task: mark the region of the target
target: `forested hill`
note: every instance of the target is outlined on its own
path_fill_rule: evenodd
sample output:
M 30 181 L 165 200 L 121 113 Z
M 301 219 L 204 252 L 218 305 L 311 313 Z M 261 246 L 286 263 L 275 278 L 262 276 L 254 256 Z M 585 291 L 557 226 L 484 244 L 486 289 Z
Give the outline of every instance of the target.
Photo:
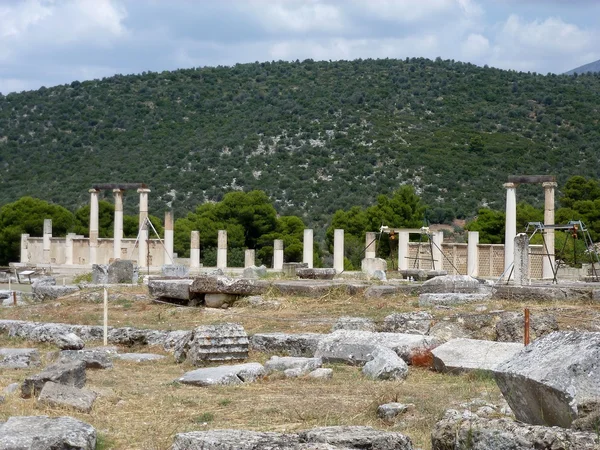
M 274 200 L 279 212 L 297 214 L 312 224 L 324 224 L 337 209 L 370 203 L 378 193 L 388 194 L 402 184 L 413 184 L 435 215 L 471 216 L 481 204 L 502 210 L 505 192 L 501 184 L 512 174 L 556 174 L 562 183 L 571 175 L 599 176 L 600 75 L 560 76 L 497 70 L 457 62 L 417 58 L 404 60 L 310 61 L 243 64 L 232 67 L 202 68 L 106 78 L 0 97 L 0 205 L 28 194 L 72 208 L 89 202 L 87 190 L 95 182 L 145 182 L 151 187 L 151 212 L 158 215 L 170 205 L 178 217 L 206 200 L 217 200 L 232 189 L 264 189 Z M 542 195 L 540 186 L 519 189 L 519 199 L 534 200 Z M 137 199 L 132 194 L 126 206 L 137 207 Z

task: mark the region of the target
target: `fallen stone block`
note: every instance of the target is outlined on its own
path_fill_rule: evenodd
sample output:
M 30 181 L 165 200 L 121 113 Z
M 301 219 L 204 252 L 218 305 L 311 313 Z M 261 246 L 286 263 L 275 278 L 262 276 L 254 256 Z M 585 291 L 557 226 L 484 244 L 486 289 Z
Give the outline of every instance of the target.
M 107 271 L 107 284 L 136 284 L 138 280 L 138 269 L 132 260 L 124 260 L 118 259 L 109 264 Z
M 257 279 L 264 278 L 267 276 L 267 270 L 266 266 L 262 265 L 260 266 L 251 266 L 244 269 L 243 274 L 243 278 L 253 279 Z
M 506 312 L 501 315 L 499 321 L 495 324 L 496 340 L 503 342 L 523 342 L 524 338 L 524 314 L 516 312 Z M 555 316 L 551 314 L 535 313 L 530 315 L 530 340 L 533 341 L 552 332 L 560 330 Z
M 480 293 L 483 287 L 483 286 L 477 279 L 467 275 L 445 275 L 432 278 L 424 282 L 421 288 L 421 293 Z
M 161 271 L 162 275 L 168 277 L 185 278 L 189 277 L 189 266 L 185 265 L 177 264 L 166 264 L 161 267 Z
M 419 295 L 419 307 L 444 306 L 450 306 L 473 303 L 485 302 L 491 298 L 491 294 L 471 293 L 423 293 Z
M 92 264 L 92 284 L 108 284 L 108 265 L 104 264 Z
M 204 306 L 211 308 L 221 308 L 225 309 L 234 304 L 238 298 L 238 296 L 233 294 L 213 293 L 208 293 L 204 295 Z
M 535 425 L 559 426 L 568 429 L 574 420 L 583 418 L 588 410 L 585 404 L 598 402 L 600 395 L 600 333 L 596 332 L 554 332 L 537 340 L 494 369 L 494 376 L 499 387 L 518 420 Z
M 529 301 L 533 300 L 538 301 L 558 302 L 565 301 L 571 302 L 576 301 L 588 301 L 592 300 L 592 289 L 588 287 L 564 286 L 559 285 L 549 286 L 523 286 L 507 285 L 501 284 L 496 287 L 493 298 L 496 299 L 516 301 Z
M 296 271 L 296 276 L 301 279 L 322 280 L 332 280 L 336 274 L 336 270 L 332 268 L 297 268 Z
M 85 345 L 84 341 L 78 336 L 74 333 L 67 333 L 65 334 L 61 334 L 56 337 L 54 341 L 55 345 L 56 345 L 62 350 L 78 350 L 82 349 Z
M 80 388 L 84 387 L 86 380 L 86 374 L 85 370 L 86 364 L 82 361 L 71 361 L 67 362 L 60 362 L 46 367 L 43 371 L 38 374 L 27 377 L 21 385 L 21 397 L 28 398 L 39 394 L 46 382 L 51 381 Z
M 365 364 L 362 369 L 362 373 L 368 377 L 377 380 L 398 380 L 405 379 L 408 374 L 408 365 L 392 350 L 385 347 L 381 347 L 375 351 L 372 359 Z
M 374 285 L 367 288 L 364 293 L 364 298 L 379 298 L 383 297 L 401 295 L 412 295 L 414 291 L 418 290 L 418 286 L 394 285 Z
M 113 366 L 111 355 L 117 353 L 116 347 L 114 351 L 108 351 L 101 348 L 89 348 L 91 349 L 77 350 L 65 350 L 60 352 L 59 357 L 60 361 L 64 362 L 69 361 L 83 361 L 86 365 L 86 369 L 105 369 L 112 368 Z
M 341 330 L 348 330 L 371 331 L 375 331 L 375 323 L 371 319 L 358 317 L 340 317 L 335 323 L 332 327 L 332 331 Z
M 193 282 L 193 279 L 150 279 L 148 283 L 149 295 L 154 298 L 165 299 L 190 300 L 190 287 Z
M 292 357 L 283 357 L 273 356 L 265 363 L 264 367 L 266 372 L 269 373 L 277 371 L 285 371 L 289 369 L 297 369 L 299 372 L 299 376 L 312 371 L 322 366 L 322 360 L 318 358 Z
M 113 355 L 113 358 L 116 359 L 133 362 L 148 362 L 161 360 L 166 357 L 163 355 L 147 353 L 118 353 Z
M 493 371 L 499 364 L 512 357 L 523 349 L 523 344 L 513 343 L 506 343 L 471 339 L 459 338 L 447 342 L 439 346 L 432 350 L 434 369 L 439 372 L 446 372 L 459 373 L 477 370 L 486 371 Z
M 596 432 L 578 432 L 563 428 L 528 425 L 506 418 L 483 418 L 467 411 L 463 413 L 456 410 L 448 410 L 442 419 L 436 423 L 431 436 L 432 450 L 465 449 L 498 450 L 502 449 L 521 450 L 539 449 L 548 450 L 591 450 L 599 448 L 600 438 Z
M 272 309 L 277 309 L 281 306 L 281 302 L 276 300 L 267 300 L 262 296 L 250 296 L 246 298 L 250 306 L 257 308 Z
M 221 294 L 244 295 L 244 296 L 261 294 L 266 290 L 262 285 L 258 284 L 253 280 L 244 278 L 238 279 L 233 279 L 223 276 L 200 275 L 196 277 L 190 287 L 191 294 Z
M 313 429 L 299 432 L 300 442 L 313 443 L 324 443 L 338 447 L 356 449 L 391 450 L 413 450 L 412 442 L 409 437 L 397 432 L 390 432 L 382 431 L 366 426 L 333 426 Z
M 391 333 L 378 333 L 363 331 L 338 330 L 325 336 L 320 340 L 314 356 L 322 358 L 324 362 L 342 362 L 361 365 L 371 360 L 375 351 L 381 346 L 391 349 L 408 364 L 413 354 L 421 352 L 425 349 L 429 349 L 437 345 L 438 341 L 434 338 L 427 336 L 413 334 Z
M 312 357 L 317 350 L 318 344 L 325 334 L 313 333 L 292 334 L 280 333 L 258 333 L 250 337 L 250 345 L 253 350 L 266 353 L 280 353 L 292 356 L 303 356 Z
M 176 381 L 184 384 L 188 384 L 200 386 L 223 385 L 235 385 L 255 381 L 266 374 L 264 368 L 259 362 L 234 365 L 213 367 L 197 369 L 186 373 Z
M 382 419 L 389 421 L 392 421 L 396 417 L 412 408 L 414 408 L 414 404 L 406 404 L 393 402 L 378 406 L 377 412 L 377 416 Z
M 414 269 L 407 269 L 405 270 L 399 270 L 400 275 L 401 273 L 402 278 L 406 280 L 411 279 L 415 281 L 424 281 L 438 277 L 448 275 L 447 271 L 441 270 L 436 270 Z
M 307 376 L 311 378 L 318 379 L 331 379 L 333 376 L 333 369 L 327 368 L 318 368 L 309 373 L 308 374 Z
M 472 338 L 470 331 L 465 330 L 464 326 L 452 321 L 447 320 L 434 323 L 427 334 L 437 339 L 441 342 L 447 342 L 454 339 L 461 338 Z
M 34 300 L 39 301 L 43 301 L 54 300 L 68 295 L 80 291 L 79 287 L 74 285 L 61 285 L 57 286 L 45 285 L 41 285 L 36 287 L 32 287 L 32 293 Z
M 34 367 L 40 365 L 40 357 L 37 349 L 27 348 L 0 348 L 0 368 L 5 369 L 16 369 Z
M 89 424 L 70 417 L 63 417 L 51 418 L 47 416 L 8 417 L 6 422 L 0 426 L 0 450 L 19 450 L 23 449 L 48 450 L 95 450 L 97 437 L 95 429 Z
M 244 329 L 240 324 L 230 323 L 200 326 L 191 333 L 179 341 L 175 348 L 175 357 L 176 361 L 181 362 L 187 359 L 192 365 L 199 365 L 204 362 L 209 361 L 224 361 L 243 360 L 248 357 L 249 345 L 249 339 Z
M 296 277 L 296 270 L 304 268 L 308 268 L 308 263 L 290 262 L 284 262 L 283 265 L 282 269 L 284 276 L 289 277 Z
M 70 407 L 82 412 L 87 413 L 91 411 L 94 402 L 96 398 L 96 394 L 92 391 L 49 381 L 44 384 L 39 396 L 38 401 L 51 406 L 63 406 Z
M 229 449 L 244 450 L 273 449 L 284 450 L 300 449 L 299 439 L 297 435 L 293 434 L 286 434 L 270 432 L 262 432 L 243 430 L 233 430 L 223 429 L 221 430 L 197 431 L 185 433 L 180 433 L 176 435 L 171 450 L 190 450 L 194 449 L 211 450 L 225 450 Z
M 425 311 L 417 311 L 419 312 L 399 313 L 395 313 L 385 317 L 380 331 L 397 333 L 420 334 L 427 334 L 433 322 L 434 318 L 431 314 Z

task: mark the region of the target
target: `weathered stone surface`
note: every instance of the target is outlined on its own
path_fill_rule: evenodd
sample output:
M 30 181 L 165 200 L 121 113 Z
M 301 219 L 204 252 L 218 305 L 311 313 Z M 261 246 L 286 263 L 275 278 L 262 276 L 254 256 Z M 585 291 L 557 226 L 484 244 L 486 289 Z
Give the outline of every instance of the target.
M 161 360 L 166 357 L 163 355 L 148 353 L 118 353 L 113 355 L 113 358 L 133 362 L 148 362 Z
M 318 358 L 292 357 L 283 357 L 273 356 L 265 363 L 264 367 L 266 372 L 269 373 L 277 371 L 285 371 L 289 369 L 299 369 L 299 375 L 302 375 L 312 371 L 322 366 L 322 360 Z
M 381 347 L 374 351 L 372 359 L 363 366 L 362 373 L 367 377 L 378 380 L 398 380 L 405 379 L 408 374 L 408 367 L 405 361 L 400 358 L 393 350 L 385 347 Z
M 19 390 L 20 386 L 20 384 L 18 383 L 11 383 L 2 390 L 2 393 L 6 395 L 8 395 L 13 394 Z
M 189 278 L 189 266 L 180 264 L 166 264 L 161 267 L 161 271 L 162 275 L 168 277 L 185 278 Z
M 21 292 L 17 291 L 0 290 L 0 306 L 5 307 L 10 307 L 14 306 L 14 299 L 13 295 L 17 296 L 16 297 L 16 305 L 19 306 L 25 305 L 26 303 L 23 298 L 25 294 Z
M 490 294 L 472 293 L 424 293 L 419 295 L 419 307 L 427 307 L 443 305 L 444 306 L 450 306 L 471 303 L 477 303 L 488 300 L 491 298 Z
M 70 333 L 60 334 L 55 338 L 54 343 L 62 350 L 78 350 L 82 349 L 85 345 L 84 341 L 78 336 L 74 333 Z
M 447 320 L 435 323 L 429 330 L 428 335 L 437 338 L 441 342 L 445 342 L 449 341 L 453 339 L 462 338 L 471 338 L 471 333 L 458 323 L 451 321 Z
M 433 317 L 430 313 L 423 311 L 417 311 L 419 312 L 399 313 L 395 313 L 385 317 L 380 331 L 387 332 L 401 333 L 418 334 L 427 334 L 433 322 Z
M 233 279 L 223 276 L 199 275 L 201 276 L 196 277 L 190 287 L 190 292 L 196 294 L 205 294 L 209 293 L 214 294 L 219 293 L 223 294 L 244 295 L 252 295 L 264 293 L 265 289 L 262 285 L 258 284 L 253 280 L 245 278 L 237 279 Z
M 223 361 L 242 360 L 248 358 L 249 342 L 248 337 L 244 329 L 240 324 L 230 323 L 215 325 L 207 325 L 196 328 L 193 333 L 181 339 L 175 348 L 175 357 L 177 361 L 181 362 L 186 359 L 193 365 L 199 365 L 206 361 Z
M 496 287 L 494 295 L 494 299 L 521 301 L 529 301 L 533 300 L 540 301 L 567 301 L 571 302 L 580 300 L 587 301 L 592 300 L 592 289 L 586 287 L 566 286 L 557 285 L 549 286 L 525 286 L 505 285 L 503 284 Z
M 297 435 L 268 432 L 260 432 L 244 430 L 231 430 L 224 429 L 220 430 L 199 431 L 176 434 L 172 450 L 249 450 L 268 449 L 291 450 L 300 448 L 299 439 Z
M 108 265 L 104 264 L 92 264 L 92 284 L 108 284 Z
M 192 279 L 150 279 L 148 283 L 149 295 L 154 298 L 162 298 L 184 300 L 190 300 L 190 292 L 189 288 L 193 281 Z
M 250 296 L 245 298 L 251 306 L 256 308 L 273 309 L 277 309 L 281 306 L 281 302 L 276 300 L 267 300 L 262 296 Z
M 58 286 L 46 285 L 39 285 L 32 288 L 32 295 L 35 300 L 40 301 L 54 300 L 79 291 L 79 287 L 72 285 L 62 285 Z
M 311 333 L 294 334 L 278 333 L 258 333 L 250 337 L 251 346 L 253 350 L 268 353 L 280 353 L 287 354 L 291 356 L 303 356 L 312 357 L 317 350 L 318 344 L 325 334 Z
M 97 395 L 92 391 L 49 381 L 45 383 L 40 393 L 38 400 L 42 403 L 52 406 L 67 406 L 86 413 L 90 412 Z
M 227 308 L 233 304 L 238 299 L 237 295 L 230 294 L 216 293 L 207 293 L 204 297 L 204 306 L 211 308 Z
M 107 271 L 107 284 L 121 284 L 123 283 L 128 284 L 137 283 L 138 276 L 136 268 L 133 261 L 118 259 L 109 264 Z
M 40 365 L 40 357 L 37 349 L 27 348 L 0 348 L 0 368 L 5 369 L 13 369 L 34 367 Z
M 377 412 L 378 417 L 385 420 L 391 421 L 397 416 L 401 414 L 414 407 L 414 405 L 410 404 L 406 404 L 394 402 L 391 403 L 383 404 L 378 407 Z
M 447 271 L 441 270 L 436 270 L 414 269 L 407 269 L 405 270 L 399 270 L 399 272 L 404 279 L 411 279 L 415 281 L 423 281 L 431 279 L 436 277 L 443 276 L 447 275 Z
M 497 341 L 506 342 L 523 342 L 524 336 L 524 314 L 515 312 L 506 312 L 501 315 L 499 320 L 496 324 L 495 328 Z M 558 331 L 559 327 L 555 316 L 551 314 L 535 313 L 530 315 L 530 340 L 533 341 L 554 331 Z
M 387 278 L 386 271 L 377 269 L 369 273 L 369 278 L 372 279 L 382 281 L 387 281 Z
M 65 350 L 60 352 L 59 359 L 64 362 L 69 361 L 84 361 L 87 369 L 105 369 L 112 368 L 113 364 L 111 354 L 115 354 L 116 350 L 111 352 L 100 348 L 89 348 L 91 349 L 77 350 Z
M 51 276 L 42 276 L 40 277 L 35 279 L 31 282 L 32 287 L 43 286 L 52 286 L 56 285 L 56 278 Z
M 350 330 L 371 331 L 375 331 L 375 324 L 372 320 L 368 318 L 354 317 L 340 317 L 334 324 L 332 327 L 332 331 L 341 330 Z
M 267 270 L 266 266 L 262 265 L 260 266 L 251 266 L 244 269 L 243 274 L 243 278 L 252 279 L 256 279 L 265 278 L 267 275 Z
M 364 298 L 379 298 L 389 296 L 400 295 L 398 294 L 406 293 L 405 289 L 401 286 L 383 285 L 375 285 L 367 288 L 364 293 Z
M 599 448 L 600 440 L 597 433 L 577 432 L 556 427 L 549 427 L 528 425 L 509 419 L 502 418 L 498 419 L 483 418 L 468 412 L 462 413 L 455 410 L 447 410 L 442 420 L 437 422 L 432 432 L 432 450 L 464 449 L 491 450 L 529 450 L 533 449 L 546 450 L 593 450 Z
M 4 424 L 0 425 L 0 450 L 94 450 L 96 446 L 96 431 L 91 425 L 70 417 L 49 418 L 48 416 L 25 416 L 21 417 L 10 417 Z
M 421 293 L 479 293 L 483 286 L 477 279 L 467 275 L 446 275 L 435 277 L 424 282 L 421 288 Z
M 413 448 L 410 438 L 400 433 L 380 431 L 366 426 L 333 426 L 329 427 L 316 428 L 298 433 L 301 442 L 316 443 L 326 443 L 334 446 L 357 449 L 388 450 L 412 450 Z
M 301 279 L 326 280 L 331 280 L 335 277 L 336 273 L 335 269 L 329 268 L 300 268 L 296 270 L 296 275 Z
M 516 343 L 504 343 L 492 341 L 459 338 L 447 342 L 432 350 L 434 361 L 434 369 L 440 372 L 450 372 L 455 373 L 466 372 L 475 370 L 490 371 L 494 370 L 499 364 L 511 357 L 523 349 L 523 345 Z
M 338 330 L 321 338 L 314 356 L 322 358 L 324 362 L 343 362 L 361 365 L 371 360 L 375 351 L 381 346 L 391 349 L 406 362 L 410 362 L 411 356 L 416 352 L 433 347 L 438 344 L 435 338 L 413 334 L 391 333 L 377 333 L 361 331 Z
M 86 381 L 86 371 L 85 373 L 86 364 L 82 361 L 70 361 L 68 362 L 61 362 L 48 366 L 41 372 L 35 375 L 30 376 L 25 379 L 21 386 L 21 397 L 28 398 L 38 394 L 42 389 L 46 382 L 51 381 L 80 388 L 84 386 Z
M 292 262 L 285 262 L 284 261 L 282 270 L 285 277 L 296 277 L 296 270 L 304 268 L 308 268 L 308 264 L 306 263 Z
M 309 373 L 308 374 L 307 376 L 311 378 L 318 379 L 331 379 L 333 376 L 333 369 L 327 368 L 318 368 Z
M 581 418 L 586 414 L 586 403 L 597 402 L 600 396 L 600 332 L 554 332 L 534 342 L 494 369 L 494 375 L 499 387 L 518 420 L 531 424 L 557 426 L 569 428 L 574 420 Z
M 176 381 L 184 384 L 188 384 L 200 386 L 223 385 L 233 385 L 256 381 L 260 377 L 265 375 L 264 367 L 258 363 L 249 363 L 243 364 L 203 368 L 198 369 L 186 373 Z

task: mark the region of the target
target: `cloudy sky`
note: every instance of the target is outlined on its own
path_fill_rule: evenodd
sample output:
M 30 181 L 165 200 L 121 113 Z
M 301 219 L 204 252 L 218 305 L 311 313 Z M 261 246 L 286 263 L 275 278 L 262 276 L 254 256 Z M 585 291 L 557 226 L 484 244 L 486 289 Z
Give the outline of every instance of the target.
M 230 65 L 240 62 L 307 59 L 328 60 L 367 58 L 441 57 L 514 70 L 561 73 L 600 58 L 600 1 L 596 0 L 0 0 L 0 94 L 107 76 L 201 66 Z

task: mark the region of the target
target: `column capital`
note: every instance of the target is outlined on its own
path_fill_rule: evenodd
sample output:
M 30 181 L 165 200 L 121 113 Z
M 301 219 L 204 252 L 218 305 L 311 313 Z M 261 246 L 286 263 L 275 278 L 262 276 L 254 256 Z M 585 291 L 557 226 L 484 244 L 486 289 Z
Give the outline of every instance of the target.
M 123 192 L 123 190 L 121 189 L 114 189 L 111 191 L 115 194 L 122 194 Z
M 514 189 L 519 186 L 518 185 L 517 183 L 508 182 L 503 184 L 503 187 L 507 189 Z
M 137 188 L 137 192 L 141 194 L 142 193 L 150 193 L 151 191 L 150 189 L 146 188 L 139 188 L 138 190 Z
M 87 191 L 91 194 L 95 194 L 99 193 L 99 190 L 92 188 Z
M 544 189 L 556 188 L 558 184 L 555 182 L 543 182 L 542 185 Z

